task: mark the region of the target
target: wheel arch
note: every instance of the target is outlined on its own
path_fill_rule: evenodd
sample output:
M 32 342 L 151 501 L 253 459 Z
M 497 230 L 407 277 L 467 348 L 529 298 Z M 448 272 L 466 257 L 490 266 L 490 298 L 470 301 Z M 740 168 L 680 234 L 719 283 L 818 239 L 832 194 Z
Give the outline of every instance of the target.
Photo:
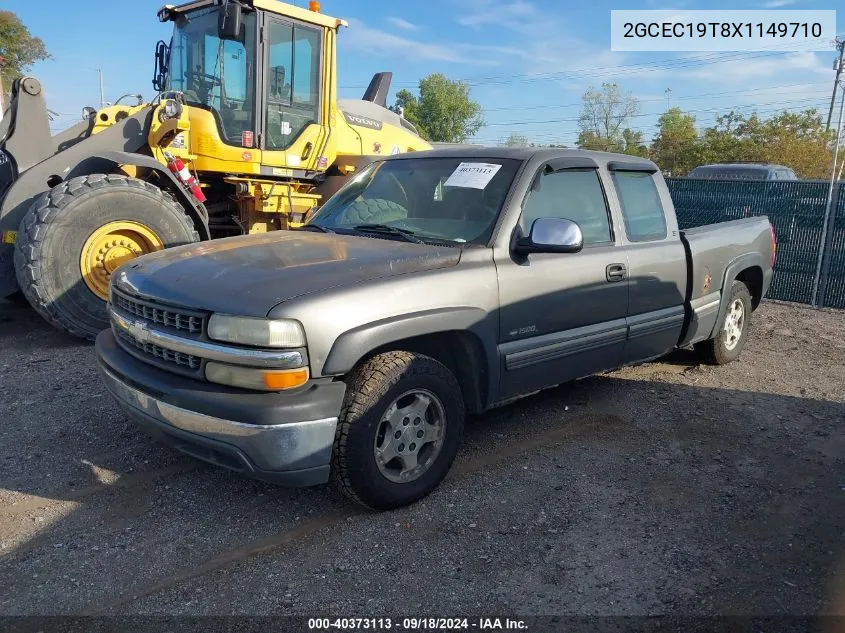
M 202 241 L 211 239 L 208 223 L 208 214 L 204 206 L 190 195 L 172 173 L 155 158 L 141 154 L 136 154 L 128 152 L 108 151 L 91 156 L 86 162 L 86 167 L 91 171 L 83 171 L 74 175 L 85 175 L 111 172 L 123 165 L 129 165 L 147 170 L 147 174 L 143 179 L 171 194 L 184 209 L 191 219 Z M 155 178 L 151 179 L 149 174 L 155 174 Z
M 763 255 L 758 253 L 749 253 L 738 257 L 727 265 L 723 279 L 720 308 L 714 327 L 710 334 L 710 338 L 714 337 L 718 332 L 724 320 L 730 300 L 730 290 L 734 281 L 741 281 L 747 285 L 752 297 L 752 309 L 756 309 L 762 299 L 764 280 L 764 273 L 765 259 Z
M 483 310 L 475 308 L 456 308 L 431 310 L 384 320 L 349 330 L 340 335 L 333 344 L 322 369 L 322 375 L 344 375 L 364 361 L 378 354 L 399 350 L 422 354 L 436 359 L 451 370 L 460 384 L 468 411 L 475 413 L 488 409 L 498 385 L 498 366 L 496 350 L 484 344 L 485 340 L 496 340 L 490 317 Z

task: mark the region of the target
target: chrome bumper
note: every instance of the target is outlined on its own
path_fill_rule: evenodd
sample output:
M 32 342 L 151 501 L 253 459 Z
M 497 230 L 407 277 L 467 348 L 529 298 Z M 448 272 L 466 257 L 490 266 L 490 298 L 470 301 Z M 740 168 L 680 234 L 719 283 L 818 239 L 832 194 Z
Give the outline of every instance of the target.
M 150 433 L 179 450 L 204 461 L 258 478 L 286 485 L 308 486 L 324 483 L 328 480 L 329 466 L 337 421 L 337 417 L 272 425 L 254 425 L 222 419 L 174 406 L 153 397 L 131 386 L 107 368 L 101 365 L 107 388 L 130 418 Z

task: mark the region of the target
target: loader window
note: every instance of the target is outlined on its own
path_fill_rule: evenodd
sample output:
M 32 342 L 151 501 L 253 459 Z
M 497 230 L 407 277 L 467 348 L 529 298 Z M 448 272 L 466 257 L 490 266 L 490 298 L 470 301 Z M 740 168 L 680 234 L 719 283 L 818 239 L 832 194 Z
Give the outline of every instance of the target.
M 240 40 L 220 40 L 218 36 L 218 9 L 214 6 L 187 13 L 187 21 L 179 21 L 174 28 L 169 67 L 169 89 L 183 92 L 187 104 L 209 110 L 213 113 L 221 139 L 225 144 L 242 146 L 243 131 L 255 131 L 254 95 L 255 91 L 255 61 L 257 57 L 255 39 L 256 22 L 255 13 L 244 13 L 242 24 L 242 36 Z
M 274 20 L 269 23 L 267 74 L 266 90 L 267 98 L 266 149 L 287 149 L 308 125 L 318 122 L 321 48 L 321 31 L 307 27 Z

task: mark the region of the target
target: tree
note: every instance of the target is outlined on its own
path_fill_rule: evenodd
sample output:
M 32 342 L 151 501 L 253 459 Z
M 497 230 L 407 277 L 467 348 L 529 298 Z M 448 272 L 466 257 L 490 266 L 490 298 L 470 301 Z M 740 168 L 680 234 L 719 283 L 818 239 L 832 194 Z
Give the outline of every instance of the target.
M 589 87 L 582 97 L 582 106 L 578 123 L 580 131 L 577 144 L 579 148 L 606 151 L 624 151 L 632 132 L 628 130 L 629 139 L 625 138 L 625 130 L 630 119 L 639 112 L 640 105 L 638 100 L 629 93 L 623 94 L 616 83 L 603 83 L 600 90 Z
M 4 94 L 8 94 L 13 80 L 23 75 L 35 62 L 51 59 L 44 43 L 41 39 L 32 35 L 17 15 L 10 11 L 0 11 L 0 74 L 2 74 L 2 90 Z
M 503 145 L 510 147 L 528 147 L 531 145 L 529 139 L 524 135 L 516 133 L 511 133 L 508 138 L 504 141 Z
M 642 157 L 648 157 L 649 153 L 649 148 L 643 143 L 643 133 L 640 131 L 636 131 L 626 128 L 622 132 L 622 137 L 623 143 L 621 148 L 621 152 L 627 154 Z
M 762 120 L 756 113 L 747 116 L 733 112 L 717 117 L 716 125 L 705 130 L 703 139 L 702 156 L 705 162 L 734 162 L 749 161 L 782 164 L 792 168 L 800 178 L 819 179 L 829 178 L 834 134 L 825 130 L 821 115 L 814 108 L 799 112 L 783 112 Z
M 692 115 L 684 112 L 679 107 L 672 107 L 658 118 L 658 132 L 652 142 L 650 154 L 652 158 L 662 170 L 668 172 L 673 176 L 683 176 L 702 162 L 702 148 L 695 125 L 696 118 Z
M 481 105 L 470 98 L 470 90 L 466 82 L 450 80 L 440 73 L 433 73 L 422 79 L 419 84 L 419 97 L 404 89 L 397 93 L 394 111 L 402 111 L 405 118 L 416 126 L 421 135 L 429 141 L 458 143 L 463 142 L 476 133 L 484 124 Z

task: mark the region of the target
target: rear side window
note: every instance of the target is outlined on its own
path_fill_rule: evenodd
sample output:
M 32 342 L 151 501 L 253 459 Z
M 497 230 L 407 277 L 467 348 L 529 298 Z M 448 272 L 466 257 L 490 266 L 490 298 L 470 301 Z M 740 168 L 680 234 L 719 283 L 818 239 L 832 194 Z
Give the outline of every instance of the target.
M 576 222 L 581 228 L 585 245 L 607 243 L 612 241 L 608 211 L 600 181 L 596 170 L 563 170 L 541 175 L 534 187 L 529 193 L 523 208 L 521 227 L 524 234 L 528 234 L 534 221 L 539 218 L 563 218 Z
M 613 173 L 613 178 L 620 200 L 622 213 L 628 239 L 632 242 L 659 240 L 664 239 L 667 235 L 667 229 L 664 212 L 652 174 L 644 172 L 624 172 L 619 171 Z

